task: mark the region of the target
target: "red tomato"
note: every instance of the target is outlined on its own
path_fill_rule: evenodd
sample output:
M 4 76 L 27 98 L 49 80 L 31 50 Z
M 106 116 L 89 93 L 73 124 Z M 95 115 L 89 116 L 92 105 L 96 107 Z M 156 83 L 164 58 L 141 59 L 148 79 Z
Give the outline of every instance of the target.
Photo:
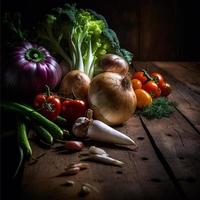
M 150 76 L 155 79 L 155 81 L 160 88 L 160 90 L 164 81 L 164 78 L 163 77 L 160 73 L 156 72 L 152 72 L 151 71 Z
M 137 79 L 141 81 L 143 85 L 147 80 L 148 80 L 143 71 L 137 71 L 139 72 L 135 72 L 133 75 L 132 79 Z
M 149 93 L 152 97 L 159 97 L 161 93 L 161 91 L 157 84 L 153 81 L 148 81 L 147 83 L 143 85 L 142 89 L 143 89 Z
M 49 96 L 45 94 L 38 94 L 34 99 L 34 106 L 37 110 L 39 112 L 44 116 L 49 119 L 51 120 L 55 120 L 57 118 L 61 111 L 61 103 L 59 99 L 55 96 L 51 95 Z
M 65 100 L 62 104 L 62 115 L 71 123 L 75 122 L 75 121 L 77 118 L 85 116 L 87 109 L 86 103 L 84 101 L 80 100 Z
M 165 81 L 162 85 L 161 90 L 161 95 L 166 97 L 167 96 L 170 94 L 172 89 L 170 84 L 166 82 Z

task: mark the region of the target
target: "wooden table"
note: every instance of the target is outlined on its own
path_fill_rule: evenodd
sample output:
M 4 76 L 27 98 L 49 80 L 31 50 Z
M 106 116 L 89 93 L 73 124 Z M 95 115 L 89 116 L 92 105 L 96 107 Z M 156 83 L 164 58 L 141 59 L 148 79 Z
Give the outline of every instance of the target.
M 80 158 L 80 152 L 69 154 L 58 154 L 51 149 L 44 149 L 32 142 L 33 151 L 35 156 L 46 153 L 36 164 L 31 165 L 27 162 L 23 171 L 22 186 L 22 198 L 28 200 L 69 200 L 73 199 L 102 200 L 143 200 L 188 199 L 192 200 L 200 198 L 200 63 L 174 62 L 135 62 L 133 66 L 137 69 L 145 68 L 151 70 L 156 70 L 163 73 L 169 83 L 172 85 L 173 91 L 169 98 L 176 101 L 178 105 L 174 114 L 169 118 L 156 119 L 151 121 L 139 116 L 134 116 L 122 127 L 117 128 L 135 140 L 139 147 L 138 151 L 133 151 L 117 147 L 92 143 L 90 144 L 101 147 L 109 153 L 111 157 L 118 159 L 126 163 L 122 168 L 92 162 L 88 162 L 90 167 L 73 176 L 55 177 L 64 170 L 64 167 L 71 163 L 79 162 Z M 86 183 L 93 186 L 90 193 L 84 197 L 80 197 L 79 193 L 82 185 Z M 71 180 L 76 183 L 72 186 L 65 186 L 66 180 Z M 86 145 L 86 149 L 90 146 Z

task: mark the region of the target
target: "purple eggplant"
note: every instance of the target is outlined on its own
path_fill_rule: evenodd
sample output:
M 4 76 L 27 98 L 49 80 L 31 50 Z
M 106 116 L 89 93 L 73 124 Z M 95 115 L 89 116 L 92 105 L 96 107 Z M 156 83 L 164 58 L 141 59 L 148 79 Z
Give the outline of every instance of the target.
M 7 71 L 5 75 L 5 81 L 8 89 L 17 93 L 24 94 L 24 96 L 36 94 L 44 91 L 45 85 L 48 85 L 50 89 L 54 89 L 60 81 L 62 76 L 62 70 L 60 66 L 56 61 L 44 47 L 29 43 L 30 42 L 23 42 L 18 47 L 14 48 L 11 57 L 11 61 L 12 65 Z

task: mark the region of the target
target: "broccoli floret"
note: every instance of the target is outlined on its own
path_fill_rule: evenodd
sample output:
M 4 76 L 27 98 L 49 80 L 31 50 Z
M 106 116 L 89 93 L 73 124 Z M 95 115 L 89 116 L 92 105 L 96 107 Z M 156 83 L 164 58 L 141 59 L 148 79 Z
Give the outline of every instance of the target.
M 133 59 L 133 54 L 125 49 L 121 48 L 120 50 L 120 54 L 119 55 L 124 58 L 127 62 L 129 64 L 131 64 Z
M 97 20 L 99 20 L 103 21 L 103 22 L 105 26 L 105 28 L 108 28 L 108 25 L 106 20 L 104 16 L 100 14 L 99 14 L 94 11 L 90 9 L 87 9 L 87 11 L 91 13 Z
M 62 7 L 64 8 L 59 7 L 57 8 L 53 8 L 52 10 L 52 14 L 58 17 L 58 18 L 61 17 L 62 21 L 65 22 L 67 21 L 69 24 L 69 22 L 74 24 L 75 22 L 76 24 L 76 15 L 78 11 L 78 9 L 77 9 L 75 4 L 69 5 L 71 4 L 66 4 Z

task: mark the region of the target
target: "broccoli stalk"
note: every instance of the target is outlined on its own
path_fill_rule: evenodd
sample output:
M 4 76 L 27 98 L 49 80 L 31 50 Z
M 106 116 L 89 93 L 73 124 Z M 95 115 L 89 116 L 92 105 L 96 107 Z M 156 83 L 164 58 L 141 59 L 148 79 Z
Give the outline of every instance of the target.
M 89 41 L 88 48 L 87 57 L 85 65 L 85 70 L 86 74 L 88 74 L 90 78 L 93 74 L 92 73 L 93 70 L 91 68 L 93 67 L 91 67 L 94 61 L 94 56 L 92 50 L 91 38 Z
M 85 11 L 81 10 L 78 14 L 76 20 L 77 18 L 76 22 L 73 27 L 70 36 L 71 34 L 70 40 L 70 44 L 73 48 L 70 49 L 70 53 L 74 59 L 75 58 L 76 58 L 74 63 L 73 63 L 75 68 L 80 70 L 87 74 L 88 76 L 92 78 L 93 77 L 95 58 L 96 58 L 95 53 L 95 52 L 98 48 L 99 42 L 96 41 L 98 41 L 104 27 L 105 26 L 103 21 L 101 20 L 97 20 L 87 11 Z

